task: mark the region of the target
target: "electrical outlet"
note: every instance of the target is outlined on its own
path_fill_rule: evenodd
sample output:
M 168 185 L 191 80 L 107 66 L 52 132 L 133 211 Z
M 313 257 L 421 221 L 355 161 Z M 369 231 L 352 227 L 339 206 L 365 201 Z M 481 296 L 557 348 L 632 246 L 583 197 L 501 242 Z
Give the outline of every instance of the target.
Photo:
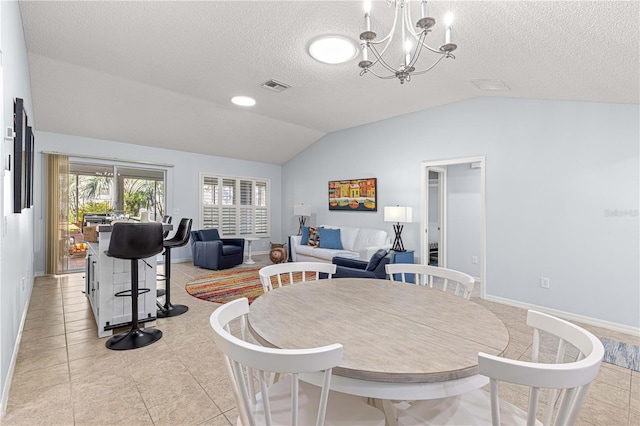
M 472 256 L 472 264 L 478 264 L 478 257 L 476 256 Z
M 550 287 L 550 282 L 549 278 L 541 277 L 540 280 L 540 287 L 542 288 L 549 289 Z
M 173 211 L 173 215 L 177 215 L 181 214 L 178 212 L 180 212 L 179 208 L 174 208 Z

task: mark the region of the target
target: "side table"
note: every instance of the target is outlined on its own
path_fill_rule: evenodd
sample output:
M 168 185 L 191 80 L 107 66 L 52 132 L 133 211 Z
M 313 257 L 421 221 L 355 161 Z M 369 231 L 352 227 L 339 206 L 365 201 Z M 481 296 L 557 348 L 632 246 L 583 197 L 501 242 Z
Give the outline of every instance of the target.
M 408 250 L 402 252 L 398 251 L 394 251 L 394 263 L 405 263 L 414 264 L 414 250 Z M 413 283 L 415 282 L 413 274 L 409 274 L 406 278 L 406 282 Z M 399 281 L 401 280 L 400 274 L 396 274 L 393 278 Z
M 255 264 L 255 262 L 252 258 L 252 242 L 260 239 L 256 237 L 246 237 L 244 238 L 247 243 L 248 247 L 248 256 L 245 262 L 243 263 L 248 264 Z

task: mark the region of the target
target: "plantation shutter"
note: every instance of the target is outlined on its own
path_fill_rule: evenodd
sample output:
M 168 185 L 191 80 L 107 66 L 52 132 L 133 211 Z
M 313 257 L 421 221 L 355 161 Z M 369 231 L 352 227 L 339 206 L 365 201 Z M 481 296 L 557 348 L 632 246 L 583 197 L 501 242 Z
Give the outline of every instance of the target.
M 219 205 L 218 188 L 218 178 L 216 177 L 205 176 L 203 181 L 202 200 L 202 228 L 219 228 L 219 210 L 218 203 Z
M 253 227 L 252 190 L 253 182 L 248 180 L 240 180 L 240 202 L 239 213 L 240 235 L 249 235 L 253 234 Z
M 259 181 L 255 185 L 255 236 L 267 236 L 269 233 L 269 221 L 267 197 L 267 183 Z
M 270 236 L 268 181 L 243 178 L 223 177 L 219 176 L 201 175 L 201 202 L 202 206 L 201 221 L 203 228 L 216 228 L 222 237 L 244 237 L 249 236 L 266 237 Z

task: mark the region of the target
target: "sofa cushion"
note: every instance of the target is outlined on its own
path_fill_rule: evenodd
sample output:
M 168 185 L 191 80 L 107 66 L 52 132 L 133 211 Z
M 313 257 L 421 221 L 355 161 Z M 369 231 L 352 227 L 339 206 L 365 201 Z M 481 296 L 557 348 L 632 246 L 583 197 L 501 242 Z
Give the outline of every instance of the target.
M 307 245 L 315 247 L 319 247 L 320 246 L 320 242 L 319 233 L 318 229 L 314 227 L 309 227 L 309 237 Z
M 365 269 L 367 271 L 375 271 L 379 264 L 382 259 L 388 254 L 387 250 L 381 249 L 380 249 L 372 256 L 367 265 Z
M 238 246 L 228 245 L 223 245 L 222 248 L 222 255 L 225 256 L 233 254 L 239 253 L 242 251 L 242 247 Z
M 324 260 L 330 262 L 332 261 L 333 257 L 340 256 L 338 257 L 353 258 L 357 258 L 358 253 L 346 251 L 342 250 L 332 249 L 312 248 L 312 255 L 314 258 Z
M 381 230 L 366 228 L 360 228 L 355 243 L 354 247 L 354 251 L 358 251 L 364 248 L 372 246 L 380 246 L 385 244 L 387 239 L 387 233 Z
M 320 248 L 335 249 L 343 250 L 343 248 L 340 237 L 341 235 L 340 229 L 333 229 L 321 227 L 318 230 L 319 232 Z
M 307 256 L 313 256 L 313 249 L 316 248 L 311 246 L 305 245 L 299 245 L 295 247 L 295 250 L 298 255 L 299 254 Z
M 358 251 L 355 246 L 356 239 L 359 232 L 359 228 L 355 227 L 340 227 L 341 233 L 341 239 L 342 245 L 344 250 L 354 251 Z
M 303 226 L 301 234 L 301 239 L 300 244 L 305 245 L 309 244 L 308 243 L 309 237 L 309 226 Z

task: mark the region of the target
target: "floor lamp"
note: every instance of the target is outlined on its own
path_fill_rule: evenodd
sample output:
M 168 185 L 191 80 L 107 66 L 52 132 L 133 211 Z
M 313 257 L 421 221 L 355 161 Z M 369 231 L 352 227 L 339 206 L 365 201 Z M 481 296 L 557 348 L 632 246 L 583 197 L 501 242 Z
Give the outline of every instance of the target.
M 311 216 L 311 205 L 298 204 L 294 206 L 294 215 L 299 216 L 299 228 L 298 235 L 302 235 L 302 230 L 306 222 L 306 218 Z
M 395 238 L 393 243 L 392 250 L 400 252 L 406 252 L 401 237 L 403 226 L 401 223 L 407 223 L 412 221 L 412 207 L 389 206 L 384 208 L 384 222 L 397 222 L 393 226 L 395 233 Z

